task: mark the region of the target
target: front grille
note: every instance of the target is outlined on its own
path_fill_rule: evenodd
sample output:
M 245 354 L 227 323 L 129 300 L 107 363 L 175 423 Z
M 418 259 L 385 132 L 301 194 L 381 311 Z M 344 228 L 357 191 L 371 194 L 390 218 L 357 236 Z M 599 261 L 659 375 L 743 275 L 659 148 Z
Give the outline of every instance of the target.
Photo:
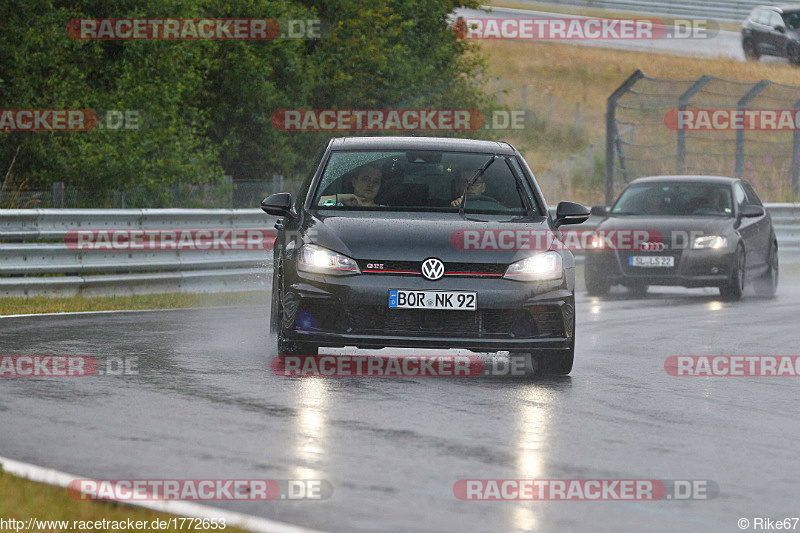
M 422 261 L 373 261 L 359 260 L 358 265 L 365 274 L 421 275 L 421 269 Z M 507 267 L 505 264 L 483 263 L 445 262 L 445 276 L 484 276 L 499 277 L 503 275 Z M 382 268 L 376 268 L 376 265 L 382 265 Z
M 332 301 L 316 301 L 306 300 L 300 307 L 297 317 L 297 328 L 301 330 L 351 334 L 399 336 L 439 337 L 508 338 L 561 337 L 564 333 L 562 313 L 558 306 L 539 306 L 529 309 L 483 309 L 474 312 L 447 310 L 396 309 L 380 306 L 363 306 L 341 305 Z

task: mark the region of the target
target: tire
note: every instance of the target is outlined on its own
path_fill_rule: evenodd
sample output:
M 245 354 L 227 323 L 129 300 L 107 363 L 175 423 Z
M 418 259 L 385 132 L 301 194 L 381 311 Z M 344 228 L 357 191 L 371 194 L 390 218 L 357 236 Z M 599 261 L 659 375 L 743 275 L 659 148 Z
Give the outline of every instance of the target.
M 587 267 L 584 272 L 584 279 L 587 291 L 590 296 L 600 296 L 600 297 L 608 295 L 610 288 L 610 283 L 607 282 L 590 273 Z
M 787 57 L 790 63 L 796 66 L 800 66 L 800 45 L 794 43 L 790 43 L 787 48 Z
M 775 297 L 779 279 L 779 264 L 777 243 L 773 242 L 768 259 L 769 269 L 764 275 L 755 280 L 754 287 L 756 292 L 759 296 L 770 297 Z
M 720 294 L 725 300 L 732 301 L 736 301 L 741 299 L 743 295 L 745 282 L 745 274 L 746 256 L 743 248 L 740 244 L 737 248 L 731 268 L 731 276 L 728 282 L 719 287 Z
M 270 324 L 270 331 L 276 340 L 275 346 L 275 350 L 278 356 L 297 355 L 318 355 L 318 346 L 313 343 L 293 341 L 286 339 L 286 331 L 282 319 L 283 314 L 281 300 L 281 290 L 282 280 L 280 275 L 276 273 L 273 277 L 273 285 Z
M 630 292 L 636 297 L 642 298 L 646 296 L 648 291 L 649 286 L 646 284 L 636 284 L 629 287 Z
M 757 50 L 753 41 L 748 39 L 743 42 L 742 46 L 745 57 L 747 61 L 757 61 L 760 59 L 760 55 Z

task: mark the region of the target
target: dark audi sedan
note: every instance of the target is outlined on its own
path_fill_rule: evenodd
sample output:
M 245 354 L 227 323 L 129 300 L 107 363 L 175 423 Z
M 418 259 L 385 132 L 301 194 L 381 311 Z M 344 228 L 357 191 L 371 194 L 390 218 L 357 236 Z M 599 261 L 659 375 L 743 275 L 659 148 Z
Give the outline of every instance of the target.
M 463 348 L 475 351 L 526 354 L 526 370 L 567 375 L 572 369 L 575 344 L 574 259 L 569 250 L 532 249 L 531 245 L 517 246 L 511 235 L 551 232 L 562 225 L 586 221 L 590 210 L 575 203 L 561 202 L 552 216 L 529 167 L 517 150 L 507 143 L 459 139 L 384 137 L 332 138 L 319 157 L 315 170 L 301 187 L 297 199 L 284 192 L 272 195 L 262 202 L 263 211 L 280 217 L 274 255 L 271 327 L 281 355 L 317 355 L 319 347 L 381 348 L 386 347 Z M 494 238 L 501 235 L 502 247 Z
M 642 243 L 631 239 L 628 247 L 617 246 L 610 250 L 603 239 L 595 239 L 596 245 L 586 253 L 585 283 L 590 295 L 606 295 L 612 285 L 621 284 L 636 292 L 645 293 L 649 285 L 670 285 L 690 287 L 717 287 L 724 298 L 734 300 L 741 299 L 746 282 L 752 281 L 758 294 L 772 297 L 777 289 L 779 268 L 777 240 L 770 217 L 752 187 L 744 180 L 725 177 L 699 176 L 659 176 L 636 179 L 626 188 L 608 212 L 604 206 L 593 207 L 591 212 L 605 216 L 596 229 L 599 234 L 642 231 L 646 237 Z
M 800 65 L 800 5 L 786 5 L 784 6 L 761 6 L 754 9 L 742 25 L 742 46 L 746 58 L 751 61 L 756 61 L 763 55 L 768 55 L 788 58 L 790 62 L 796 65 Z

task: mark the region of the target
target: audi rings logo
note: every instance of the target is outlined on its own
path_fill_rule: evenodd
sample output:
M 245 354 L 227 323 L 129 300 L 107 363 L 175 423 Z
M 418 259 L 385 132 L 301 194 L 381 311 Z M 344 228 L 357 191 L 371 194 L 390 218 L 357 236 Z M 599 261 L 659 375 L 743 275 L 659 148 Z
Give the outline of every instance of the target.
M 429 258 L 422 263 L 422 268 L 421 268 L 423 277 L 430 280 L 437 280 L 441 278 L 444 274 L 444 264 L 439 259 L 433 258 Z
M 645 242 L 640 245 L 640 250 L 643 251 L 654 252 L 658 252 L 662 251 L 666 249 L 666 245 L 662 242 Z

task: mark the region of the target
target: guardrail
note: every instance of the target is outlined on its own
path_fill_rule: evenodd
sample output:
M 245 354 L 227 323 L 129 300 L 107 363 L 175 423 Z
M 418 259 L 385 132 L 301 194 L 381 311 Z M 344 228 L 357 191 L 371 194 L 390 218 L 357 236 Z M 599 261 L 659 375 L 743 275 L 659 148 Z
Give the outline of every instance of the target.
M 561 6 L 583 7 L 594 9 L 606 9 L 614 11 L 628 11 L 637 13 L 709 19 L 731 22 L 741 22 L 745 19 L 752 9 L 760 5 L 781 5 L 777 2 L 764 2 L 756 0 L 715 0 L 700 2 L 694 2 L 678 0 L 520 0 L 521 3 L 540 4 L 549 4 Z
M 181 292 L 222 292 L 265 289 L 271 285 L 270 267 L 272 260 L 271 252 L 262 250 L 201 249 L 101 250 L 80 250 L 68 247 L 65 241 L 68 232 L 74 230 L 221 230 L 272 229 L 276 219 L 257 209 L 28 209 L 0 211 L 0 296 L 69 296 L 78 294 L 92 296 Z
M 263 250 L 230 250 L 223 249 L 189 250 L 160 249 L 148 250 L 80 250 L 67 246 L 65 238 L 70 230 L 129 230 L 272 229 L 276 218 L 265 215 L 260 209 L 201 209 L 43 210 L 0 210 L 0 296 L 67 296 L 79 294 L 89 296 L 184 292 L 219 292 L 269 289 L 271 284 L 271 252 Z M 800 204 L 767 204 L 775 226 L 782 257 L 786 259 L 800 257 Z M 594 217 L 579 227 L 592 228 L 598 221 Z

